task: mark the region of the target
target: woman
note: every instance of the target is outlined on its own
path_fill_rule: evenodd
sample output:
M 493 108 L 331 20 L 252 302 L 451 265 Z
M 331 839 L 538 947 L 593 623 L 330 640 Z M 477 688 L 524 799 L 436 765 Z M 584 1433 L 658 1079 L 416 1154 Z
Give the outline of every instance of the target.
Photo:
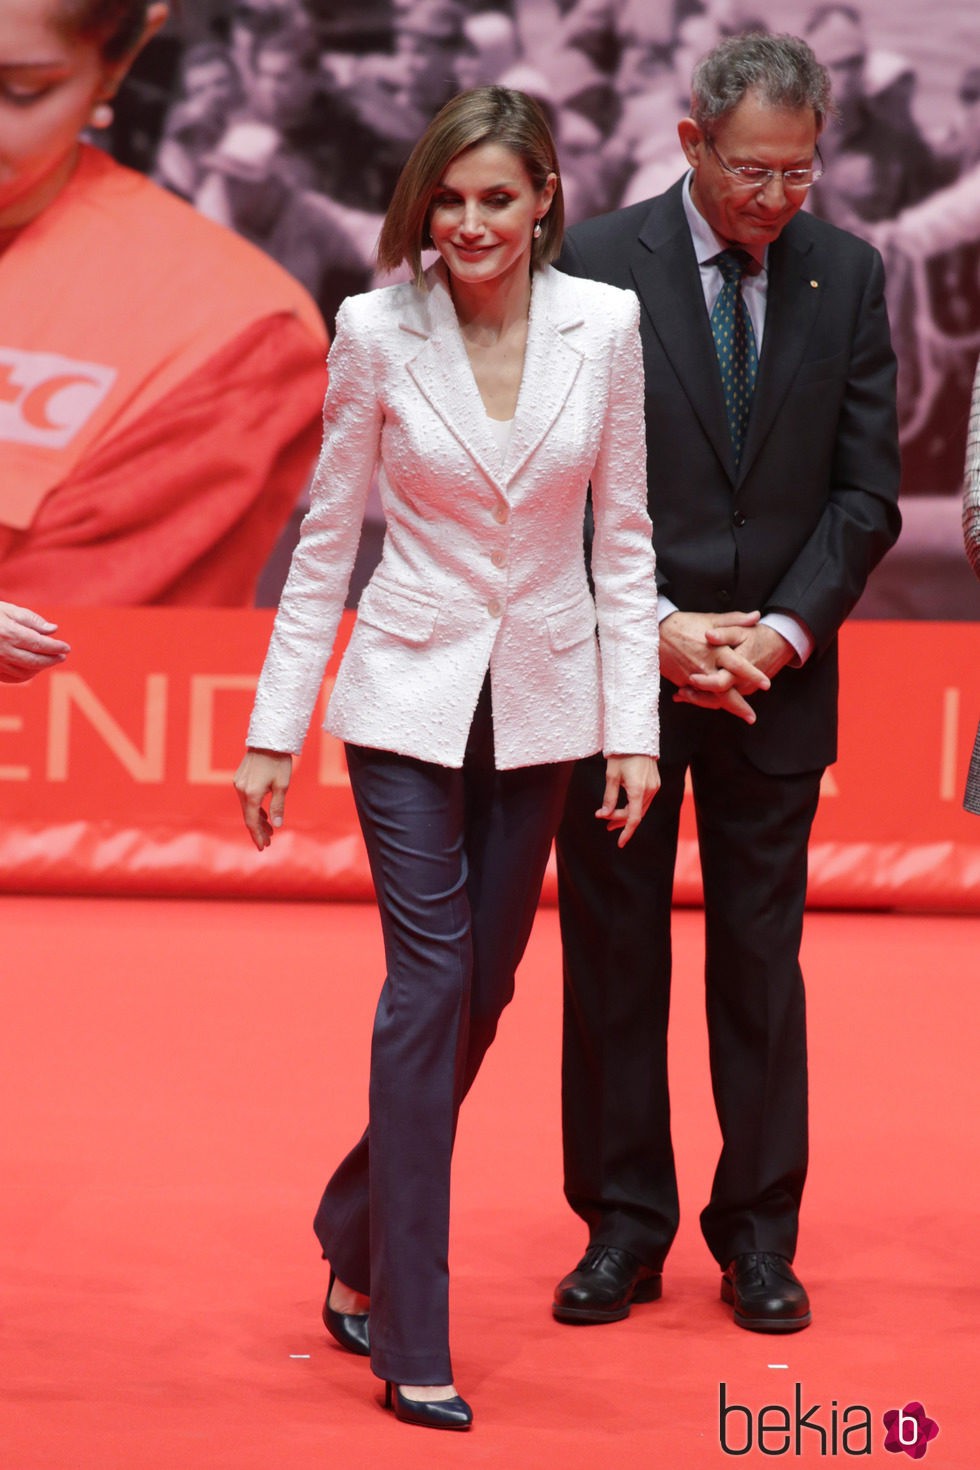
M 963 504 L 963 520 L 964 542 L 968 558 L 975 573 L 980 579 L 980 361 L 978 361 L 973 384 L 966 459 Z M 969 812 L 980 814 L 980 725 L 977 732 L 968 772 L 963 807 Z
M 200 216 L 180 200 L 80 140 L 82 129 L 111 123 L 111 100 L 138 51 L 166 21 L 166 6 L 139 0 L 5 0 L 0 9 L 0 589 L 14 604 L 34 607 L 53 603 L 246 605 L 252 602 L 257 576 L 306 481 L 316 455 L 326 339 L 320 316 L 306 292 L 260 252 Z
M 276 620 L 236 783 L 247 827 L 261 851 L 281 824 L 292 756 L 301 745 L 335 635 L 369 486 L 377 465 L 387 526 L 382 562 L 365 591 L 328 711 L 327 728 L 347 742 L 348 768 L 381 911 L 388 971 L 376 1018 L 371 1069 L 369 1129 L 328 1183 L 314 1227 L 332 1267 L 326 1325 L 343 1346 L 369 1354 L 400 1419 L 433 1427 L 467 1428 L 473 1416 L 455 1389 L 447 1341 L 449 1164 L 458 1110 L 511 996 L 573 761 L 602 747 L 608 755 L 606 797 L 596 815 L 627 842 L 657 788 L 657 631 L 654 565 L 645 500 L 645 453 L 637 302 L 632 293 L 563 276 L 547 265 L 560 248 L 563 206 L 553 141 L 538 105 L 521 93 L 489 86 L 457 95 L 434 119 L 404 167 L 383 225 L 378 254 L 383 270 L 409 262 L 416 281 L 348 299 L 339 313 L 313 498 Z M 594 510 L 593 603 L 582 554 L 583 513 L 590 479 Z M 440 258 L 423 274 L 420 251 L 431 243 Z

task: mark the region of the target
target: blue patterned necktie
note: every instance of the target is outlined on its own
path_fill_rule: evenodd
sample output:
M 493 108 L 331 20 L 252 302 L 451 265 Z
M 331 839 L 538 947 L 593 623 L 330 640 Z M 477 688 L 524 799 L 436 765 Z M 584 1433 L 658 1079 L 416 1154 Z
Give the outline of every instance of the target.
M 750 316 L 742 295 L 741 280 L 750 258 L 743 251 L 726 250 L 719 255 L 714 262 L 722 273 L 724 283 L 711 313 L 711 326 L 720 368 L 728 421 L 734 452 L 736 469 L 740 462 L 757 374 L 758 363 L 756 343 Z

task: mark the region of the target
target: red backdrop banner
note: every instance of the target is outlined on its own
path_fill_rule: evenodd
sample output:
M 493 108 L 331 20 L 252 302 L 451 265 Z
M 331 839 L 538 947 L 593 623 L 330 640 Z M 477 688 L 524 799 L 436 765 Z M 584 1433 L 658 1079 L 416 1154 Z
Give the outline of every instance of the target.
M 120 893 L 368 899 L 372 889 L 347 782 L 342 745 L 320 729 L 320 708 L 288 794 L 286 825 L 268 852 L 258 855 L 247 838 L 230 782 L 240 757 L 253 691 L 273 620 L 269 610 L 73 609 L 52 612 L 73 651 L 65 665 L 25 686 L 0 685 L 0 886 L 7 891 Z M 841 759 L 828 773 L 811 846 L 811 904 L 980 911 L 980 821 L 960 807 L 968 757 L 980 712 L 980 625 L 966 623 L 852 622 L 842 633 Z M 675 894 L 682 904 L 701 900 L 693 812 L 685 808 Z M 352 621 L 347 613 L 324 687 L 324 703 Z M 554 897 L 554 875 L 549 871 L 545 897 Z

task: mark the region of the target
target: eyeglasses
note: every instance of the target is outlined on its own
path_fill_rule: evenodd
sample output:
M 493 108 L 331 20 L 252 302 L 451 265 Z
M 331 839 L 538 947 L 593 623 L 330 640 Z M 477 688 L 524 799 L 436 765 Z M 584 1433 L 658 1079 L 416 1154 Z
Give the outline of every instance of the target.
M 818 162 L 816 166 L 780 170 L 752 165 L 731 166 L 721 156 L 711 138 L 706 136 L 705 145 L 714 155 L 722 169 L 736 180 L 738 186 L 757 191 L 764 190 L 774 178 L 779 177 L 786 189 L 806 190 L 822 177 L 824 171 L 822 158 L 817 147 L 816 152 Z

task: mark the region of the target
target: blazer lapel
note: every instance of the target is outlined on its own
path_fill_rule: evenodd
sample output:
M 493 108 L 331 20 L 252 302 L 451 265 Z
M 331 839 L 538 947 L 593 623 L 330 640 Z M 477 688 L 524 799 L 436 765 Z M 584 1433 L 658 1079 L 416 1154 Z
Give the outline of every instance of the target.
M 665 353 L 721 462 L 733 473 L 733 457 L 720 374 L 714 367 L 716 356 L 698 265 L 681 201 L 682 179 L 652 206 L 639 235 L 639 247 L 634 253 L 631 271 L 639 298 Z
M 581 367 L 584 355 L 564 334 L 585 322 L 582 309 L 563 303 L 565 280 L 554 270 L 547 268 L 534 274 L 524 365 L 513 429 L 504 469 L 504 479 L 509 484 L 518 474 L 553 426 L 569 394 Z
M 429 333 L 420 350 L 406 362 L 407 371 L 432 408 L 491 483 L 503 494 L 503 477 L 498 451 L 475 380 L 459 327 L 443 267 L 438 263 L 427 271 Z M 416 324 L 405 322 L 402 329 L 412 333 L 420 331 Z
M 756 387 L 739 474 L 742 481 L 770 431 L 790 385 L 800 366 L 825 287 L 819 253 L 813 249 L 811 241 L 792 222 L 770 249 L 765 331 Z
M 442 421 L 498 491 L 506 496 L 506 490 L 555 423 L 581 367 L 582 354 L 563 334 L 584 321 L 581 310 L 562 309 L 563 279 L 550 269 L 534 273 L 525 357 L 512 434 L 505 463 L 501 466 L 497 449 L 461 334 L 443 268 L 437 265 L 426 273 L 430 285 L 427 300 L 430 333 L 419 350 L 406 364 L 409 374 Z M 404 323 L 405 331 L 419 331 L 415 325 Z

